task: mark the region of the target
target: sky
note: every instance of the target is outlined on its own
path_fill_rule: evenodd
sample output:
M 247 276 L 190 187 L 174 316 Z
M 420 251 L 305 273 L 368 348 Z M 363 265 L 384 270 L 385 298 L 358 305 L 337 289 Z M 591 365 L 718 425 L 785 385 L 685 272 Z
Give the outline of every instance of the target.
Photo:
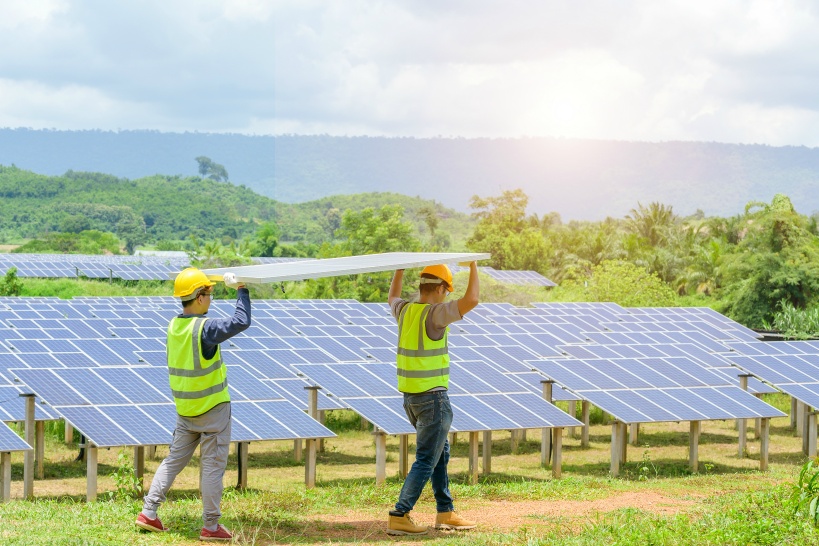
M 79 129 L 226 132 L 252 134 L 309 134 L 477 138 L 549 137 L 641 141 L 702 141 L 819 147 L 819 4 L 811 0 L 379 0 L 1 0 L 0 19 L 0 127 L 75 130 Z

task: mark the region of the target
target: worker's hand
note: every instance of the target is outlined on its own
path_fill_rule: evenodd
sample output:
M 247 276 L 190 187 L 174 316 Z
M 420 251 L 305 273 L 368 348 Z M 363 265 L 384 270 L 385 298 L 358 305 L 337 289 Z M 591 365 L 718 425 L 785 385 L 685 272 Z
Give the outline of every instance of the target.
M 238 281 L 236 276 L 233 272 L 228 272 L 224 274 L 223 279 L 226 286 L 230 288 L 238 288 L 243 285 Z

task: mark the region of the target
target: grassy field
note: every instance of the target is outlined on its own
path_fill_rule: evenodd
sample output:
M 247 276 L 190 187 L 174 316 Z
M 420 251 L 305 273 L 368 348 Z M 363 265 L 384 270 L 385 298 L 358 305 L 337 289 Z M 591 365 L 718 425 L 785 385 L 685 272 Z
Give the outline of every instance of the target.
M 303 466 L 293 460 L 292 442 L 258 442 L 250 445 L 249 490 L 240 491 L 228 486 L 223 499 L 223 523 L 237 534 L 237 544 L 357 544 L 362 543 L 495 544 L 819 544 L 819 535 L 811 523 L 793 516 L 787 500 L 800 469 L 807 459 L 801 452 L 801 442 L 788 427 L 788 418 L 773 420 L 769 472 L 758 472 L 759 443 L 749 430 L 747 458 L 737 457 L 737 434 L 733 422 L 706 422 L 701 436 L 699 473 L 693 474 L 688 469 L 688 423 L 643 425 L 637 446 L 629 446 L 629 458 L 619 478 L 608 477 L 610 425 L 592 425 L 590 448 L 581 450 L 579 439 L 564 437 L 563 478 L 554 480 L 549 469 L 540 468 L 539 431 L 533 429 L 513 454 L 508 431 L 493 434 L 492 473 L 471 486 L 467 480 L 467 444 L 463 436 L 453 445 L 450 471 L 457 510 L 480 521 L 478 530 L 463 532 L 430 531 L 425 537 L 395 538 L 385 535 L 386 517 L 400 490 L 397 437 L 388 439 L 388 481 L 376 487 L 373 435 L 357 428 L 353 417 L 342 412 L 327 422 L 340 433 L 338 438 L 326 441 L 325 451 L 319 455 L 317 488 L 305 490 Z M 100 451 L 99 501 L 85 504 L 85 466 L 75 459 L 77 447 L 63 444 L 58 425 L 47 435 L 45 480 L 35 482 L 35 502 L 22 501 L 22 455 L 13 455 L 12 502 L 0 506 L 0 544 L 195 544 L 201 527 L 197 459 L 180 475 L 159 515 L 172 531 L 161 535 L 139 532 L 132 524 L 142 504 L 136 499 L 108 499 L 117 492 L 116 474 L 122 466 L 116 449 Z M 413 512 L 415 519 L 430 525 L 434 520 L 434 501 L 428 488 Z M 147 484 L 168 448 L 159 447 L 156 457 L 145 462 Z M 224 483 L 237 483 L 236 458 L 232 453 Z M 767 399 L 782 409 L 790 409 L 787 397 L 773 394 Z

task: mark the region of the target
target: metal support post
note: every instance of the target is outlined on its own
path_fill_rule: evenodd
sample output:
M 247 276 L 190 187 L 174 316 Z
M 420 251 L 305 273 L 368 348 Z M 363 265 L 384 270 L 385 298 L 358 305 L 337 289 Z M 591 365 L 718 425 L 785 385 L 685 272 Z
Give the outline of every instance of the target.
M 305 440 L 306 448 L 305 475 L 305 481 L 306 487 L 310 488 L 315 487 L 316 475 L 317 447 L 317 442 L 314 438 Z M 305 389 L 308 393 L 308 413 L 313 419 L 318 420 L 318 391 L 320 387 L 316 386 L 306 386 Z
M 572 400 L 568 402 L 568 412 L 571 416 L 576 418 L 576 400 Z M 577 438 L 577 432 L 576 427 L 567 427 L 567 436 L 570 438 Z
M 816 457 L 817 451 L 817 412 L 813 411 L 807 412 L 807 436 L 808 440 L 807 445 L 807 455 L 811 458 Z
M 384 483 L 386 479 L 386 434 L 378 428 L 373 433 L 375 441 L 376 455 L 376 485 L 380 485 Z
M 629 443 L 634 446 L 638 445 L 639 439 L 639 433 L 640 423 L 630 423 L 630 429 L 629 433 L 630 435 L 629 439 Z
M 689 466 L 692 473 L 697 473 L 699 464 L 698 457 L 698 447 L 701 428 L 701 421 L 690 421 L 689 446 Z
M 769 457 L 770 418 L 763 418 L 760 425 L 761 429 L 760 434 L 760 471 L 767 471 L 768 467 Z
M 584 424 L 581 433 L 581 448 L 588 448 L 589 446 L 590 415 L 590 403 L 585 400 L 581 401 L 581 406 L 582 420 Z
M 611 425 L 612 432 L 611 433 L 611 453 L 610 474 L 615 477 L 619 475 L 620 465 L 620 459 L 622 452 L 620 444 L 621 428 L 619 421 L 613 421 Z
M 548 428 L 541 428 L 541 465 L 544 467 L 548 466 L 551 459 L 552 445 L 552 430 Z M 555 381 L 549 380 L 541 381 L 543 397 L 548 403 L 552 403 L 553 387 Z
M 35 455 L 36 479 L 40 480 L 44 480 L 44 460 L 45 450 L 44 427 L 44 421 L 35 421 Z
M 563 431 L 561 427 L 555 427 L 553 430 L 553 455 L 552 474 L 553 478 L 558 479 L 561 477 L 562 471 L 562 435 Z
M 140 489 L 143 490 L 143 484 L 145 456 L 145 446 L 134 446 L 134 472 L 135 478 L 140 485 Z
M 238 469 L 237 484 L 237 489 L 243 490 L 247 488 L 248 478 L 249 446 L 249 442 L 237 442 L 236 445 L 237 465 Z
M 469 432 L 468 463 L 469 480 L 471 484 L 476 484 L 478 481 L 478 453 L 479 441 L 478 432 Z
M 68 421 L 64 421 L 64 428 L 65 444 L 68 445 L 73 442 L 73 438 L 74 428 Z
M 620 459 L 620 463 L 623 464 L 627 462 L 627 457 L 628 443 L 627 439 L 628 435 L 628 423 L 621 423 L 620 439 L 621 455 Z
M 747 419 L 740 419 L 737 421 L 738 427 L 738 434 L 739 438 L 738 447 L 738 458 L 744 458 L 746 452 L 747 432 Z M 752 376 L 749 374 L 742 374 L 738 375 L 740 382 L 740 389 L 747 391 L 748 387 L 748 378 Z
M 86 446 L 87 459 L 86 463 L 87 467 L 87 502 L 92 502 L 96 500 L 97 496 L 98 448 L 87 441 Z
M 35 395 L 32 393 L 24 393 L 19 395 L 25 398 L 25 440 L 32 448 L 35 444 Z M 33 490 L 34 482 L 35 454 L 33 450 L 29 450 L 24 453 L 24 488 L 23 497 L 27 500 L 33 500 L 34 496 Z
M 11 452 L 2 452 L 0 455 L 0 488 L 2 491 L 0 494 L 0 502 L 8 502 L 10 498 L 11 476 Z
M 484 431 L 483 434 L 482 457 L 483 467 L 482 471 L 485 476 L 491 473 L 492 431 Z
M 402 479 L 407 477 L 409 469 L 409 442 L 407 433 L 399 436 L 399 475 Z

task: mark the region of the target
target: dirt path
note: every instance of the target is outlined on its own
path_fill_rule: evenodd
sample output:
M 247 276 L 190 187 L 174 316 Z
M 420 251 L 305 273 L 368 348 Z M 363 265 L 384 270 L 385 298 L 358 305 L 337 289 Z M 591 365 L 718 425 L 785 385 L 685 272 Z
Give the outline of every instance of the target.
M 493 501 L 471 506 L 463 515 L 479 522 L 481 531 L 509 532 L 523 527 L 578 526 L 601 514 L 623 508 L 633 508 L 661 515 L 673 515 L 697 505 L 697 501 L 673 498 L 652 491 L 643 491 L 618 494 L 602 499 L 587 501 Z M 386 526 L 386 516 L 374 518 L 372 512 L 356 511 L 338 515 L 325 515 L 304 530 L 304 538 L 337 542 L 365 542 L 389 540 L 384 531 Z M 433 526 L 434 514 L 431 507 L 420 507 L 412 516 L 418 524 Z M 401 544 L 414 544 L 402 537 Z M 430 530 L 431 535 L 440 534 L 440 531 Z

